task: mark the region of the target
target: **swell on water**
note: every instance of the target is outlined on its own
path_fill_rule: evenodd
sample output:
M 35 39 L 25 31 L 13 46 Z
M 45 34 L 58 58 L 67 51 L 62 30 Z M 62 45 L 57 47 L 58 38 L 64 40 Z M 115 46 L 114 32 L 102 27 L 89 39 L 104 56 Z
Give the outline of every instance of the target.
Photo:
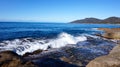
M 0 44 L 0 51 L 11 50 L 19 54 L 20 55 L 22 55 L 26 53 L 27 52 L 32 52 L 39 49 L 44 50 L 46 50 L 50 48 L 58 48 L 63 47 L 69 44 L 77 44 L 79 42 L 88 40 L 87 39 L 87 37 L 83 35 L 79 36 L 74 36 L 70 34 L 63 32 L 64 33 L 60 33 L 57 37 L 58 38 L 50 39 L 44 39 L 46 40 L 42 39 L 38 39 L 28 38 L 18 39 L 10 40 L 2 41 Z

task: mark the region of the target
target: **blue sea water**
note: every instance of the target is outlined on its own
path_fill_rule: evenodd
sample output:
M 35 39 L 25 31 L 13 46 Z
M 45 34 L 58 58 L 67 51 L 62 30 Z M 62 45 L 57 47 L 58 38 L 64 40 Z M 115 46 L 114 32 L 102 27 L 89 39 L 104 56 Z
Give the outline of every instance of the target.
M 35 38 L 53 38 L 57 36 L 59 34 L 63 32 L 76 36 L 80 34 L 89 34 L 100 33 L 100 31 L 97 31 L 96 28 L 120 28 L 120 25 L 104 24 L 78 24 L 62 23 L 41 23 L 43 22 L 39 23 L 31 22 L 32 23 L 24 22 L 0 22 L 0 41 L 13 39 L 20 38 L 32 37 Z
M 21 55 L 25 54 L 27 52 L 32 52 L 39 49 L 46 50 L 48 50 L 50 48 L 58 48 L 58 49 L 62 47 L 69 46 L 68 44 L 75 44 L 71 46 L 74 48 L 76 49 L 78 54 L 80 50 L 81 55 L 82 53 L 86 55 L 89 54 L 87 53 L 95 55 L 95 57 L 99 55 L 104 55 L 108 53 L 115 45 L 113 42 L 107 41 L 102 38 L 99 37 L 94 34 L 101 34 L 105 32 L 97 30 L 97 28 L 120 28 L 120 25 L 106 24 L 82 24 L 64 23 L 48 23 L 38 22 L 40 23 L 32 22 L 0 22 L 0 51 L 10 50 L 15 52 Z M 106 47 L 107 48 L 102 48 L 102 47 Z M 93 57 L 94 59 L 94 56 Z

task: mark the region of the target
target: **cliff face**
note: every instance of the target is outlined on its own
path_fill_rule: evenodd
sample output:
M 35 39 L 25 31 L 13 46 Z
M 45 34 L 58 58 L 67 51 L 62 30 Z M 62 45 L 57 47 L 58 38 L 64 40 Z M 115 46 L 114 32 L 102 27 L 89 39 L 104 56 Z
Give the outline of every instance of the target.
M 87 18 L 79 20 L 72 21 L 71 23 L 88 23 L 101 24 L 120 24 L 120 18 L 118 17 L 110 17 L 108 18 L 103 20 L 95 18 Z

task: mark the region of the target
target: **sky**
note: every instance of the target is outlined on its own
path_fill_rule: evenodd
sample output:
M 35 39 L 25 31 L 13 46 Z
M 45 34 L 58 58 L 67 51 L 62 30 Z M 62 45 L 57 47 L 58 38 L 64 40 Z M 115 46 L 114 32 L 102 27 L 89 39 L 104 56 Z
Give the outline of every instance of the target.
M 26 21 L 30 22 L 28 21 L 37 22 L 70 22 L 75 20 L 82 19 L 86 18 L 93 17 L 97 18 L 102 19 L 109 17 L 114 16 L 120 17 L 120 0 L 0 0 L 0 21 Z

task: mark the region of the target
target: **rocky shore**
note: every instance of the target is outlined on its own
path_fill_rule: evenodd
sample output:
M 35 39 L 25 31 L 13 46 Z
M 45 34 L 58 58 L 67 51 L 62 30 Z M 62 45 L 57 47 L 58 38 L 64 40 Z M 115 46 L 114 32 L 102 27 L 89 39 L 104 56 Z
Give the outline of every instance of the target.
M 111 39 L 120 39 L 120 28 L 100 28 L 97 30 L 102 30 L 106 32 L 102 35 L 104 38 Z
M 4 52 L 0 52 L 0 67 L 79 67 L 77 65 L 69 64 L 67 61 L 69 59 L 62 58 L 60 59 L 67 60 L 65 61 L 67 62 L 62 61 L 59 59 L 47 58 L 48 57 L 44 58 L 40 58 L 31 60 L 32 59 L 26 59 L 24 56 L 26 55 L 22 56 L 21 56 L 17 54 L 12 51 L 2 51 Z M 34 52 L 29 54 L 27 52 L 27 56 L 32 55 L 30 54 L 34 55 L 33 54 L 35 55 L 37 51 L 39 54 L 39 50 L 38 50 Z
M 120 28 L 109 28 L 111 29 L 105 28 L 101 28 L 98 30 L 102 30 L 106 32 L 102 35 L 101 34 L 99 39 L 99 37 L 97 38 L 87 37 L 87 40 L 82 42 L 80 42 L 76 44 L 71 44 L 65 47 L 58 48 L 56 49 L 40 50 L 40 49 L 35 51 L 31 53 L 26 53 L 23 55 L 22 56 L 12 51 L 4 51 L 0 52 L 0 67 L 120 67 L 120 32 Z M 110 40 L 115 40 L 115 42 L 113 41 Z M 116 46 L 116 44 L 119 44 L 119 45 Z M 105 39 L 102 38 L 104 37 Z
M 99 57 L 94 59 L 95 60 L 90 61 L 90 63 L 85 67 L 120 67 L 120 43 L 118 46 L 114 47 L 112 51 L 111 51 L 109 55 Z
M 95 60 L 90 61 L 88 65 L 85 67 L 120 67 L 120 28 L 109 28 L 111 29 L 105 28 L 101 28 L 98 30 L 102 30 L 105 31 L 105 34 L 102 35 L 103 37 L 108 39 L 117 40 L 117 44 L 119 44 L 113 48 L 108 55 L 103 56 L 93 59 Z

